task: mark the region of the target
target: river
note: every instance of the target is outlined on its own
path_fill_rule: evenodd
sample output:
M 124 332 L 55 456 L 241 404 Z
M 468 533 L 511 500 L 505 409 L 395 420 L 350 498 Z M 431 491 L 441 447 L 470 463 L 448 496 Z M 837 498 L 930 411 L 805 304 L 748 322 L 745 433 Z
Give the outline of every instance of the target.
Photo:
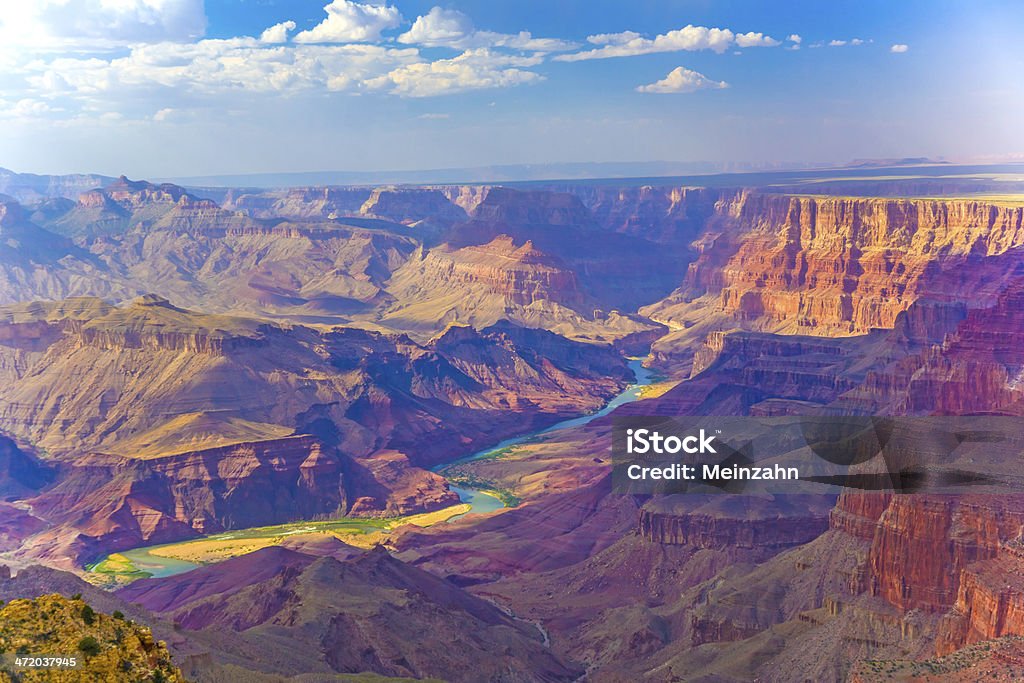
M 635 401 L 641 396 L 643 387 L 651 385 L 653 373 L 642 365 L 643 358 L 630 360 L 629 366 L 636 380 L 622 392 L 609 401 L 601 410 L 591 414 L 562 421 L 546 428 L 507 439 L 495 445 L 462 458 L 452 463 L 445 463 L 434 470 L 492 456 L 497 452 L 524 443 L 538 436 L 561 430 L 580 426 L 610 413 L 619 406 Z M 120 552 L 137 570 L 159 578 L 176 575 L 201 566 L 191 562 L 153 555 L 150 551 L 161 546 L 148 546 Z M 458 494 L 462 502 L 470 505 L 470 510 L 447 520 L 458 519 L 467 515 L 488 513 L 505 507 L 504 503 L 497 497 L 487 492 L 465 486 L 451 486 L 452 490 Z M 294 522 L 295 527 L 299 527 L 307 522 Z M 245 533 L 244 529 L 233 533 Z M 103 565 L 102 561 L 95 566 Z
M 633 371 L 635 380 L 622 392 L 609 401 L 602 409 L 594 413 L 562 421 L 543 429 L 507 439 L 493 446 L 433 469 L 437 471 L 451 466 L 489 457 L 502 450 L 519 445 L 545 434 L 584 425 L 594 420 L 609 414 L 621 405 L 635 401 L 642 395 L 642 389 L 652 383 L 653 372 L 642 365 L 644 358 L 636 358 L 629 361 L 629 367 Z M 468 503 L 472 507 L 468 512 L 452 518 L 448 521 L 468 515 L 491 512 L 505 507 L 504 503 L 494 495 L 477 489 L 451 486 L 451 490 L 458 494 L 463 503 Z

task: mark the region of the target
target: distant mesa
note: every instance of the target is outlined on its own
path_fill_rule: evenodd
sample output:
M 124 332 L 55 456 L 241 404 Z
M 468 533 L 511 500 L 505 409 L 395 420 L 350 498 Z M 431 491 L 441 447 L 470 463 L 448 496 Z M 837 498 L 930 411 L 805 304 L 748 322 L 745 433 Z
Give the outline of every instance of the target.
M 168 299 L 157 294 L 150 293 L 133 299 L 131 304 L 135 306 L 154 307 L 160 307 L 167 308 L 179 311 L 184 311 L 173 306 Z

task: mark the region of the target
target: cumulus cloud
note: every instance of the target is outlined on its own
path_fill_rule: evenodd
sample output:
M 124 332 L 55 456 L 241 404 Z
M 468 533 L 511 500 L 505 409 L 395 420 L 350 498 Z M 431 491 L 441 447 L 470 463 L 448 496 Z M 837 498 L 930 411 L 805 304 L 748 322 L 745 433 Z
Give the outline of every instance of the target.
M 542 63 L 545 56 L 501 53 L 485 48 L 468 49 L 454 58 L 426 61 L 417 48 L 362 44 L 329 45 L 321 44 L 280 45 L 253 38 L 233 38 L 184 43 L 166 43 L 134 46 L 126 55 L 113 57 L 59 57 L 49 61 L 35 60 L 20 67 L 22 76 L 40 102 L 56 98 L 73 99 L 96 110 L 137 110 L 149 103 L 150 109 L 143 116 L 163 122 L 191 104 L 198 106 L 224 96 L 236 97 L 240 93 L 254 94 L 374 91 L 410 97 L 425 97 L 538 82 L 544 77 L 529 69 Z M 28 112 L 29 103 L 21 105 L 20 114 Z
M 802 42 L 802 37 L 798 34 L 791 34 L 785 39 L 788 41 L 796 45 L 800 45 Z
M 440 46 L 449 46 L 466 40 L 475 30 L 469 17 L 460 11 L 434 7 L 425 15 L 419 16 L 408 31 L 398 37 L 398 41 L 405 44 L 417 44 L 429 47 Z
M 36 49 L 83 48 L 107 48 L 130 43 L 192 40 L 202 37 L 207 26 L 203 0 L 13 0 L 3 3 L 3 11 L 0 15 L 0 45 L 30 46 Z
M 421 45 L 425 47 L 446 47 L 460 49 L 491 47 L 502 47 L 521 50 L 543 52 L 553 52 L 569 50 L 577 48 L 579 44 L 558 39 L 536 38 L 529 32 L 524 31 L 517 34 L 506 34 L 495 32 L 477 30 L 469 17 L 460 11 L 435 6 L 428 13 L 417 18 L 409 30 L 398 37 L 398 42 L 405 44 Z
M 334 0 L 323 8 L 328 17 L 312 29 L 300 32 L 294 39 L 296 43 L 338 43 L 371 42 L 380 40 L 382 31 L 399 26 L 403 18 L 395 6 L 356 3 L 349 0 Z
M 286 21 L 274 25 L 263 31 L 260 37 L 260 42 L 271 44 L 278 44 L 287 42 L 289 32 L 295 30 L 297 24 L 293 21 Z
M 96 57 L 62 57 L 47 62 L 35 61 L 24 66 L 26 81 L 40 94 L 137 103 L 149 97 L 157 101 L 191 95 L 212 96 L 242 92 L 263 93 L 296 92 L 307 90 L 343 91 L 358 88 L 362 82 L 403 65 L 422 60 L 416 49 L 359 44 L 337 45 L 268 46 L 253 37 L 221 40 L 205 40 L 194 43 L 167 43 L 137 46 L 124 56 L 105 59 Z M 49 89 L 59 84 L 59 92 Z
M 780 45 L 781 41 L 772 38 L 760 32 L 749 32 L 744 34 L 737 34 L 735 37 L 736 45 L 741 48 L 756 47 L 774 47 Z
M 893 53 L 904 53 L 908 52 L 909 48 L 908 44 L 893 44 L 889 50 Z
M 577 61 L 639 55 L 664 52 L 710 50 L 720 54 L 734 46 L 743 47 L 776 47 L 780 42 L 762 33 L 750 32 L 738 35 L 729 29 L 711 28 L 700 26 L 689 25 L 683 28 L 658 35 L 651 40 L 631 31 L 614 34 L 602 34 L 588 37 L 588 42 L 602 46 L 595 49 L 554 57 L 559 61 Z
M 367 81 L 366 85 L 371 88 L 385 90 L 394 94 L 409 97 L 427 97 L 459 93 L 471 90 L 514 86 L 538 82 L 544 79 L 540 74 L 520 68 L 534 66 L 542 62 L 542 56 L 528 57 L 500 54 L 485 48 L 466 51 L 451 59 L 442 59 L 427 63 L 414 63 L 395 69 L 383 76 Z
M 382 32 L 402 25 L 400 10 L 382 0 L 333 0 L 324 5 L 325 19 L 311 29 L 299 32 L 296 21 L 282 21 L 253 36 L 217 39 L 197 38 L 206 28 L 202 0 L 19 0 L 19 4 L 0 14 L 0 92 L 4 92 L 4 116 L 96 119 L 115 115 L 158 122 L 176 119 L 200 107 L 219 107 L 241 95 L 376 92 L 406 97 L 428 97 L 491 88 L 504 88 L 540 82 L 545 77 L 536 70 L 552 52 L 580 49 L 580 44 L 558 39 L 534 37 L 530 32 L 506 33 L 479 30 L 463 12 L 436 7 L 418 18 L 396 39 L 383 38 Z M 760 31 L 737 34 L 728 29 L 689 26 L 650 39 L 629 31 L 588 36 L 590 51 L 558 56 L 568 61 L 681 50 L 708 50 L 720 53 L 740 48 L 777 45 L 781 43 Z M 661 81 L 639 88 L 643 92 L 689 92 L 697 89 L 727 87 L 686 69 L 677 69 Z M 430 60 L 423 49 L 442 47 L 458 50 L 457 56 Z M 3 39 L 16 34 L 20 44 Z
M 699 90 L 710 89 L 724 89 L 729 87 L 725 81 L 713 81 L 700 73 L 681 66 L 671 71 L 665 78 L 654 83 L 637 87 L 637 92 L 646 93 L 666 94 L 673 93 L 691 93 Z

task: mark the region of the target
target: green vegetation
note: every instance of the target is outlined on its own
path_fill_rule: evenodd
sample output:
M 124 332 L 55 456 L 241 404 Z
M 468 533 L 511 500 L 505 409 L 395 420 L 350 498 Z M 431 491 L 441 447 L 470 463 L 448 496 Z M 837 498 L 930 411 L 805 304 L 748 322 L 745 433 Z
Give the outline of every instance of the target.
M 162 681 L 166 683 L 183 683 L 184 677 L 171 661 L 165 643 L 156 641 L 148 628 L 97 612 L 80 600 L 54 594 L 31 599 L 14 599 L 0 609 L 0 654 L 13 652 L 23 656 L 58 658 L 57 667 L 36 669 L 17 667 L 13 657 L 0 658 L 0 682 L 54 682 L 101 681 L 113 683 L 133 683 L 147 681 Z
M 198 565 L 222 561 L 270 546 L 279 545 L 290 539 L 319 535 L 333 536 L 352 545 L 369 547 L 380 541 L 382 537 L 396 527 L 406 524 L 427 526 L 469 511 L 468 505 L 456 505 L 435 512 L 391 518 L 348 518 L 297 522 L 231 531 L 191 540 L 143 548 L 112 554 L 94 564 L 85 566 L 97 583 L 108 585 L 122 584 L 155 575 L 146 568 L 179 566 L 183 571 Z
M 497 460 L 510 457 L 518 451 L 523 444 L 528 443 L 528 440 L 524 440 L 523 442 L 502 448 L 495 449 L 474 457 L 471 462 L 482 460 Z M 459 466 L 458 464 L 452 464 L 437 471 L 443 473 Z
M 86 569 L 91 572 L 105 576 L 112 580 L 116 577 L 123 582 L 127 582 L 151 577 L 152 573 L 136 568 L 132 560 L 119 553 L 113 553 L 97 563 L 86 565 Z
M 85 636 L 77 643 L 77 649 L 82 652 L 87 659 L 94 657 L 100 653 L 101 649 L 99 642 L 94 636 Z

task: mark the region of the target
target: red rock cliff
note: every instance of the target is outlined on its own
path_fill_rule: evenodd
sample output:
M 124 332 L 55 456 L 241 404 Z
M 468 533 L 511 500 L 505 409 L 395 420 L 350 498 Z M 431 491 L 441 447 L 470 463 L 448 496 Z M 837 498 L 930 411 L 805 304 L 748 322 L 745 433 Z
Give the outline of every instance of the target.
M 695 246 L 699 253 L 679 291 L 647 310 L 653 316 L 686 325 L 708 307 L 759 329 L 820 335 L 853 334 L 876 328 L 892 328 L 898 314 L 930 291 L 935 268 L 951 268 L 973 256 L 994 256 L 1024 244 L 1024 208 L 970 200 L 920 200 L 865 198 L 798 197 L 744 192 L 722 195 Z

